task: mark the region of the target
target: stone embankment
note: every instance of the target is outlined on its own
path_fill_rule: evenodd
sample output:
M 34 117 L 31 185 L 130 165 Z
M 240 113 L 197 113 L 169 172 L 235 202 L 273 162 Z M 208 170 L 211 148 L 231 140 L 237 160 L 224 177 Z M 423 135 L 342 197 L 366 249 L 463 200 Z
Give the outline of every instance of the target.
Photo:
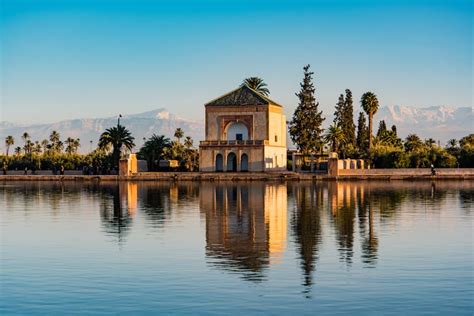
M 228 172 L 222 173 L 180 172 L 142 172 L 128 176 L 106 175 L 93 175 L 87 176 L 79 174 L 76 172 L 68 172 L 64 175 L 53 175 L 42 172 L 37 175 L 24 175 L 20 174 L 0 175 L 0 181 L 104 181 L 108 182 L 123 181 L 312 181 L 335 180 L 474 180 L 474 168 L 464 168 L 456 169 L 436 169 L 436 176 L 431 176 L 431 169 L 355 169 L 339 170 L 338 176 L 330 176 L 326 173 L 306 173 L 284 172 L 278 172 L 232 173 Z

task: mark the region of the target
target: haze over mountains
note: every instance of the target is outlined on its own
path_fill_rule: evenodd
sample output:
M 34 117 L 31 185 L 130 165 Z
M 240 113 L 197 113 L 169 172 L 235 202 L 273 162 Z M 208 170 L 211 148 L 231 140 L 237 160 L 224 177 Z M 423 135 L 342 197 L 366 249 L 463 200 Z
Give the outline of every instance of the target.
M 26 125 L 7 122 L 0 122 L 0 134 L 2 137 L 2 150 L 4 146 L 4 138 L 8 135 L 12 135 L 15 139 L 15 147 L 23 144 L 21 136 L 24 132 L 28 132 L 33 140 L 37 140 L 48 139 L 50 134 L 54 130 L 60 133 L 62 141 L 68 137 L 79 138 L 81 145 L 79 152 L 83 153 L 88 152 L 96 146 L 101 133 L 107 128 L 117 125 L 117 117 L 107 117 L 105 118 L 77 119 L 67 120 L 49 124 L 42 124 Z M 135 139 L 135 143 L 138 149 L 143 143 L 143 137 L 148 138 L 154 133 L 158 135 L 165 135 L 172 138 L 175 130 L 179 127 L 183 129 L 185 136 L 190 136 L 193 138 L 195 147 L 199 145 L 199 140 L 204 139 L 204 126 L 203 122 L 184 119 L 172 114 L 163 108 L 136 114 L 124 115 L 120 123 L 130 130 Z
M 458 139 L 474 132 L 474 113 L 473 108 L 467 107 L 460 107 L 458 108 L 446 106 L 436 106 L 421 108 L 406 106 L 389 106 L 385 107 L 381 107 L 375 116 L 374 127 L 374 134 L 378 126 L 378 122 L 382 119 L 386 121 L 388 129 L 394 123 L 397 127 L 398 133 L 401 137 L 405 137 L 411 133 L 415 133 L 424 139 L 430 137 L 443 143 L 453 138 Z
M 407 106 L 386 106 L 379 109 L 374 119 L 374 134 L 381 119 L 385 120 L 388 128 L 394 123 L 397 127 L 400 137 L 405 137 L 410 133 L 416 133 L 422 138 L 434 138 L 443 144 L 452 138 L 460 138 L 474 132 L 474 113 L 472 108 L 466 107 L 457 108 L 445 106 L 437 106 L 422 108 Z M 63 140 L 69 137 L 80 138 L 81 142 L 80 152 L 87 152 L 95 147 L 101 133 L 106 129 L 117 124 L 117 117 L 106 117 L 108 118 L 81 119 L 67 120 L 49 124 L 42 124 L 26 125 L 7 122 L 0 122 L 0 134 L 2 138 L 0 149 L 4 150 L 4 138 L 8 135 L 12 135 L 16 142 L 13 147 L 22 146 L 21 134 L 28 132 L 34 140 L 40 141 L 49 137 L 50 132 L 54 130 L 59 132 Z M 149 138 L 153 133 L 172 138 L 176 128 L 181 127 L 187 136 L 191 136 L 194 140 L 194 145 L 198 146 L 200 140 L 204 139 L 204 121 L 183 119 L 162 108 L 146 112 L 130 115 L 126 115 L 121 119 L 121 124 L 127 127 L 135 138 L 135 142 L 138 148 L 143 144 L 143 137 Z M 324 113 L 327 117 L 325 126 L 332 122 L 329 113 Z M 357 124 L 357 113 L 354 119 Z

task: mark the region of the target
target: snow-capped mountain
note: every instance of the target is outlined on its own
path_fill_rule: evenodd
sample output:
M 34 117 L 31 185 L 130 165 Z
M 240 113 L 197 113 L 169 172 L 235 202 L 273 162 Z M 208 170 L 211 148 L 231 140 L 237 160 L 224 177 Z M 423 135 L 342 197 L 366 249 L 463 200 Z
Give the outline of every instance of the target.
M 458 108 L 445 106 L 436 106 L 421 108 L 406 106 L 388 106 L 381 107 L 374 117 L 374 134 L 378 126 L 379 120 L 385 120 L 388 128 L 395 123 L 398 133 L 401 137 L 405 137 L 411 133 L 416 133 L 422 138 L 431 138 L 439 140 L 443 143 L 453 138 L 458 139 L 471 133 L 474 133 L 474 112 L 472 108 L 466 107 L 462 107 Z
M 412 133 L 416 133 L 422 138 L 434 138 L 444 144 L 451 138 L 461 139 L 460 138 L 474 132 L 474 112 L 472 108 L 466 107 L 458 108 L 443 106 L 420 108 L 408 106 L 388 106 L 380 107 L 374 118 L 374 132 L 375 134 L 380 120 L 385 120 L 388 128 L 395 123 L 399 136 L 403 138 Z M 96 146 L 99 136 L 104 130 L 117 124 L 117 117 L 106 117 L 108 118 L 81 119 L 67 120 L 49 124 L 37 124 L 31 125 L 6 122 L 0 122 L 0 151 L 4 152 L 4 138 L 8 135 L 12 135 L 15 139 L 14 147 L 24 145 L 21 136 L 24 132 L 28 132 L 33 140 L 41 140 L 49 137 L 50 133 L 54 130 L 59 132 L 63 140 L 69 137 L 80 138 L 81 142 L 80 152 L 87 152 Z M 184 131 L 186 136 L 192 136 L 196 148 L 200 140 L 204 140 L 204 122 L 183 119 L 163 109 L 158 109 L 142 113 L 126 115 L 121 119 L 121 124 L 127 127 L 135 138 L 135 142 L 138 149 L 143 143 L 143 137 L 148 138 L 154 133 L 172 138 L 176 128 L 181 127 Z M 327 117 L 326 123 L 332 122 L 332 118 Z M 358 112 L 353 119 L 357 123 Z
M 7 122 L 0 122 L 0 135 L 2 139 L 0 146 L 2 153 L 4 149 L 4 138 L 8 135 L 12 135 L 15 140 L 15 144 L 13 147 L 24 145 L 21 136 L 24 132 L 30 133 L 31 139 L 40 141 L 49 138 L 50 133 L 54 130 L 60 133 L 62 141 L 68 137 L 79 138 L 81 143 L 80 152 L 87 152 L 96 146 L 101 133 L 107 128 L 117 125 L 117 117 L 109 117 L 105 118 L 79 119 L 67 120 L 49 124 L 38 124 L 30 125 Z M 158 135 L 164 135 L 172 139 L 175 130 L 179 127 L 183 129 L 185 135 L 193 138 L 195 147 L 199 145 L 199 140 L 204 139 L 204 124 L 199 121 L 194 121 L 181 118 L 163 109 L 158 109 L 142 113 L 128 115 L 124 115 L 120 123 L 130 130 L 135 139 L 136 148 L 139 148 L 143 143 L 143 137 L 148 138 L 154 133 Z

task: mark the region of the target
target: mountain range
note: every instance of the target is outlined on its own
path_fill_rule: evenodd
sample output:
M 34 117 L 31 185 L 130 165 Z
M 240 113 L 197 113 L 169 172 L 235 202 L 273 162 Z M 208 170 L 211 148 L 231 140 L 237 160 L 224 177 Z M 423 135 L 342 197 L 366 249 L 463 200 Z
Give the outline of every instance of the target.
M 15 147 L 23 143 L 21 136 L 24 132 L 28 133 L 34 141 L 39 140 L 48 139 L 50 134 L 54 130 L 60 133 L 62 141 L 68 137 L 79 138 L 81 145 L 79 151 L 83 153 L 88 152 L 96 146 L 101 133 L 107 128 L 117 125 L 117 117 L 108 117 L 104 118 L 77 119 L 66 120 L 48 124 L 36 124 L 32 125 L 24 124 L 17 124 L 9 122 L 0 122 L 0 134 L 3 139 L 8 135 L 12 135 L 15 140 Z M 124 115 L 121 119 L 120 124 L 126 127 L 132 134 L 135 138 L 135 143 L 138 149 L 143 143 L 143 137 L 148 138 L 154 133 L 158 135 L 163 135 L 172 138 L 177 127 L 183 129 L 185 136 L 192 136 L 195 146 L 198 146 L 200 140 L 204 139 L 204 124 L 199 121 L 195 121 L 181 118 L 171 113 L 164 109 L 158 109 L 150 111 L 136 114 Z M 5 146 L 2 140 L 1 148 Z
M 438 140 L 442 143 L 446 143 L 451 138 L 459 139 L 471 133 L 474 133 L 474 113 L 473 108 L 467 107 L 459 107 L 459 108 L 444 106 L 436 106 L 420 108 L 409 106 L 386 106 L 380 108 L 374 117 L 374 134 L 378 126 L 379 120 L 385 120 L 388 128 L 395 123 L 399 136 L 403 138 L 412 133 L 419 135 L 422 139 L 431 138 Z
M 474 113 L 472 108 L 466 107 L 457 108 L 445 106 L 437 106 L 421 108 L 406 106 L 384 106 L 379 109 L 374 118 L 374 133 L 377 131 L 379 120 L 385 120 L 388 129 L 394 123 L 397 127 L 399 137 L 405 137 L 411 133 L 416 133 L 422 138 L 432 138 L 445 143 L 452 138 L 460 138 L 474 132 Z M 59 131 L 62 139 L 69 137 L 80 138 L 81 142 L 80 152 L 88 152 L 96 145 L 100 135 L 105 129 L 117 125 L 117 117 L 107 117 L 105 118 L 76 119 L 47 124 L 19 124 L 4 121 L 0 123 L 0 135 L 3 139 L 8 135 L 12 135 L 16 141 L 15 147 L 22 143 L 21 136 L 24 132 L 28 132 L 34 140 L 40 141 L 48 137 L 52 130 Z M 192 120 L 181 118 L 162 108 L 146 112 L 124 116 L 121 120 L 121 124 L 127 127 L 135 137 L 135 142 L 138 148 L 143 144 L 143 137 L 148 138 L 154 133 L 172 138 L 175 130 L 179 127 L 183 129 L 186 136 L 191 136 L 196 147 L 204 137 L 204 121 Z M 0 144 L 1 151 L 5 150 L 3 140 Z M 330 122 L 329 116 L 325 122 L 328 126 Z M 356 123 L 358 113 L 354 119 Z

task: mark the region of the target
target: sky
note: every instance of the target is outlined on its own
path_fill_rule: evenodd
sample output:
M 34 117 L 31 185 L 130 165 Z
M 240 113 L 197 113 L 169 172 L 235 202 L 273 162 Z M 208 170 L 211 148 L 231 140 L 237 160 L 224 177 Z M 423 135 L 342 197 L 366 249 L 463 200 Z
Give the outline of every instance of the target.
M 187 119 L 204 120 L 204 103 L 237 87 L 245 77 L 260 76 L 268 85 L 273 100 L 284 105 L 287 116 L 292 114 L 298 101 L 295 95 L 303 76 L 303 65 L 310 64 L 314 74 L 317 98 L 325 115 L 332 114 L 339 95 L 347 88 L 353 91 L 357 111 L 360 97 L 365 91 L 374 91 L 382 105 L 406 105 L 420 107 L 442 105 L 457 107 L 473 106 L 472 50 L 473 34 L 473 2 L 469 0 L 425 1 L 350 1 L 336 0 L 302 1 L 298 0 L 230 1 L 72 0 L 1 0 L 0 27 L 1 63 L 0 67 L 1 95 L 0 121 L 44 123 L 76 118 L 89 118 L 131 114 L 162 108 Z

